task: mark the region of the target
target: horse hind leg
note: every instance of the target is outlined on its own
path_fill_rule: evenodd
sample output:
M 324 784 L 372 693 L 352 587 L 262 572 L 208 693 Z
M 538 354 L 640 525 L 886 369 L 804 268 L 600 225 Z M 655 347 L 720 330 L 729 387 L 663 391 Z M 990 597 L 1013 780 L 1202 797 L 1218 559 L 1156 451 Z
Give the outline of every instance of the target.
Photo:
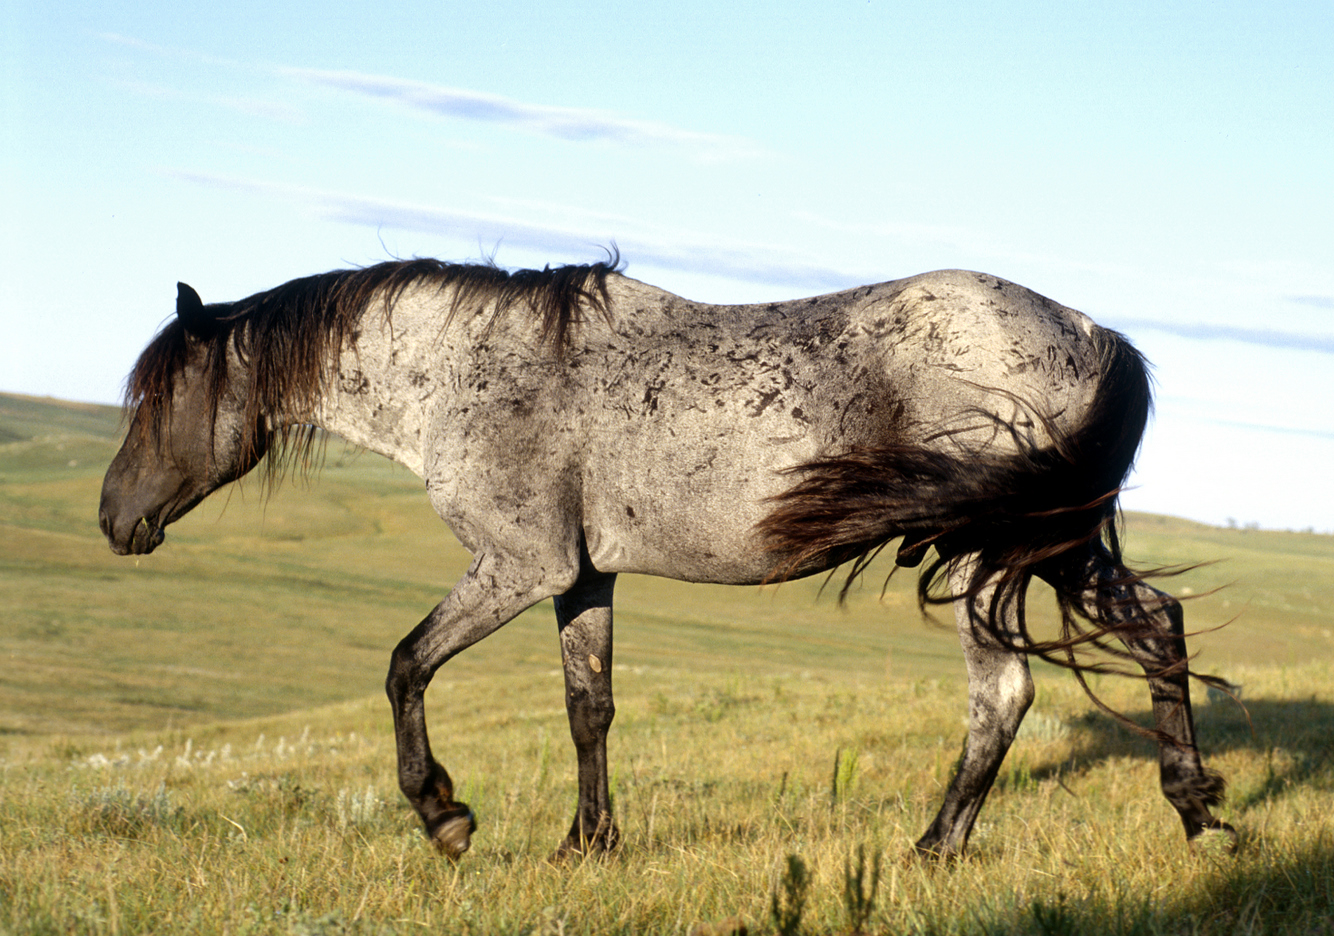
M 993 784 L 1003 760 L 1035 695 L 1026 655 L 1005 647 L 977 623 L 977 615 L 986 615 L 995 586 L 991 584 L 973 598 L 959 597 L 954 601 L 955 616 L 967 669 L 969 685 L 969 730 L 966 746 L 937 817 L 916 845 L 917 853 L 930 858 L 954 858 L 963 852 L 976 819 Z M 949 573 L 950 588 L 957 597 L 965 594 L 974 571 L 976 556 L 957 559 Z M 1004 625 L 1009 633 L 1016 633 L 1014 609 L 1006 608 Z
M 1222 802 L 1225 784 L 1220 774 L 1204 767 L 1197 746 L 1189 689 L 1189 674 L 1182 605 L 1175 598 L 1137 579 L 1099 544 L 1087 566 L 1084 610 L 1095 620 L 1111 620 L 1119 629 L 1118 637 L 1144 672 L 1150 689 L 1155 724 L 1159 737 L 1160 782 L 1163 793 L 1180 816 L 1188 840 L 1193 841 L 1208 829 L 1226 833 L 1234 849 L 1238 838 L 1231 826 L 1214 817 L 1209 808 Z
M 568 834 L 552 857 L 557 860 L 613 849 L 619 842 L 620 833 L 613 821 L 608 778 L 606 738 L 615 713 L 612 689 L 612 601 L 616 575 L 596 572 L 586 558 L 578 581 L 572 589 L 554 599 L 562 652 L 568 720 L 578 759 L 578 806 Z

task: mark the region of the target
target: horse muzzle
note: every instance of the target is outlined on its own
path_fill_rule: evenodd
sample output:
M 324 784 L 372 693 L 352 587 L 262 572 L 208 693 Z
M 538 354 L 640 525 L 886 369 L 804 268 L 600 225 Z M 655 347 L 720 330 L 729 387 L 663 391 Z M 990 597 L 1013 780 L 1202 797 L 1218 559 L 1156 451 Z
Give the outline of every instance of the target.
M 99 518 L 99 524 L 102 531 L 107 537 L 111 550 L 118 555 L 144 555 L 150 553 L 164 541 L 165 533 L 162 527 L 154 525 L 147 517 L 139 517 L 125 536 L 116 530 L 114 517 L 103 511 Z

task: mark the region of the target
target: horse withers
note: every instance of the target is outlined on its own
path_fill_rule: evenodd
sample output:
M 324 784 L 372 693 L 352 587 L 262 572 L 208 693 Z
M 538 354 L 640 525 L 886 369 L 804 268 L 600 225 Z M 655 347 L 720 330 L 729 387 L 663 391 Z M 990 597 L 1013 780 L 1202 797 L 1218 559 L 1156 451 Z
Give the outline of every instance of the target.
M 317 426 L 400 462 L 422 477 L 433 506 L 474 558 L 466 575 L 394 649 L 386 685 L 394 716 L 400 786 L 437 848 L 455 859 L 468 849 L 476 825 L 428 743 L 423 694 L 439 666 L 543 598 L 554 598 L 578 773 L 578 810 L 557 855 L 596 853 L 618 843 L 607 782 L 606 735 L 612 720 L 612 597 L 617 574 L 630 571 L 696 582 L 757 584 L 808 575 L 848 563 L 850 583 L 875 553 L 896 540 L 899 565 L 924 565 L 918 584 L 922 601 L 952 601 L 969 677 L 969 731 L 965 751 L 938 816 L 916 845 L 924 856 L 958 856 L 1034 694 L 1027 658 L 1034 655 L 1083 672 L 1094 649 L 1142 666 L 1153 701 L 1163 789 L 1191 840 L 1210 829 L 1236 834 L 1211 814 L 1224 783 L 1200 762 L 1192 723 L 1181 607 L 1123 564 L 1114 524 L 1118 492 L 1137 451 L 1151 403 L 1145 362 L 1123 337 L 1027 289 L 984 274 L 948 270 L 791 302 L 733 306 L 697 304 L 622 275 L 613 263 L 519 271 L 418 259 L 302 278 L 234 303 L 206 304 L 181 283 L 176 314 L 141 355 L 127 383 L 130 430 L 104 481 L 99 522 L 117 554 L 147 554 L 162 543 L 165 528 L 218 488 L 265 462 L 275 472 L 307 449 Z M 1040 641 L 1027 628 L 1023 598 L 1034 575 L 1053 585 L 1063 621 L 1059 637 Z

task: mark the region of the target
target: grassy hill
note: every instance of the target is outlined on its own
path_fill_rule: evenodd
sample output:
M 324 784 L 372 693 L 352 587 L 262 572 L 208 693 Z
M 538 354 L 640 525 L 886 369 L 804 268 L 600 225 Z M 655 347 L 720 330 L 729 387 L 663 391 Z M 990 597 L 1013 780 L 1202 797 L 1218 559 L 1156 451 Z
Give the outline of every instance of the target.
M 289 482 L 268 500 L 254 481 L 220 492 L 168 531 L 167 544 L 147 558 L 119 558 L 109 552 L 95 522 L 101 477 L 120 440 L 120 413 L 113 408 L 0 395 L 0 580 L 6 599 L 0 651 L 13 664 L 0 674 L 0 732 L 91 732 L 189 724 L 285 711 L 379 693 L 390 649 L 445 593 L 469 560 L 430 508 L 416 476 L 374 455 L 346 451 L 334 441 L 324 467 L 307 482 Z M 816 579 L 767 589 L 693 585 L 625 575 L 617 588 L 617 660 L 625 668 L 670 664 L 689 672 L 807 673 L 861 680 L 949 676 L 962 672 L 953 628 L 925 624 L 916 610 L 910 574 L 898 574 L 881 597 L 885 566 L 873 570 L 844 611 Z M 1334 536 L 1215 528 L 1167 517 L 1131 515 L 1127 554 L 1144 566 L 1209 563 L 1165 585 L 1179 594 L 1195 594 L 1187 613 L 1201 667 L 1226 674 L 1239 666 L 1326 660 L 1334 649 Z M 451 663 L 442 678 L 478 678 L 519 668 L 552 669 L 559 659 L 549 602 Z
M 390 649 L 444 594 L 469 560 L 428 506 L 418 478 L 376 457 L 332 447 L 318 476 L 263 498 L 257 483 L 220 493 L 168 531 L 167 543 L 148 558 L 113 557 L 95 523 L 101 477 L 120 440 L 116 409 L 0 395 L 0 847 L 0 932 L 473 932 L 677 932 L 737 915 L 762 930 L 792 853 L 812 872 L 804 932 L 846 932 L 843 869 L 858 844 L 886 857 L 873 932 L 1308 932 L 1334 910 L 1334 840 L 1324 832 L 1334 778 L 1327 742 L 1334 720 L 1328 688 L 1334 631 L 1334 536 L 1213 528 L 1162 516 L 1128 517 L 1128 554 L 1141 566 L 1208 563 L 1168 582 L 1185 595 L 1198 668 L 1243 684 L 1250 720 L 1229 704 L 1200 704 L 1202 746 L 1233 783 L 1227 817 L 1248 836 L 1240 858 L 1191 854 L 1157 791 L 1152 749 L 1096 715 L 1066 674 L 1041 670 L 1038 702 L 985 810 L 971 860 L 942 874 L 905 862 L 907 844 L 929 823 L 965 731 L 962 665 L 952 628 L 923 623 L 904 574 L 880 594 L 881 568 L 841 611 L 816 580 L 763 589 L 695 586 L 627 575 L 618 586 L 613 788 L 627 845 L 619 857 L 571 871 L 544 865 L 573 808 L 573 758 L 564 721 L 557 640 L 548 602 L 448 664 L 428 694 L 434 736 L 484 823 L 475 848 L 456 869 L 430 856 L 394 786 L 391 729 L 381 687 Z M 1104 678 L 1098 689 L 1140 720 L 1148 707 L 1142 685 Z

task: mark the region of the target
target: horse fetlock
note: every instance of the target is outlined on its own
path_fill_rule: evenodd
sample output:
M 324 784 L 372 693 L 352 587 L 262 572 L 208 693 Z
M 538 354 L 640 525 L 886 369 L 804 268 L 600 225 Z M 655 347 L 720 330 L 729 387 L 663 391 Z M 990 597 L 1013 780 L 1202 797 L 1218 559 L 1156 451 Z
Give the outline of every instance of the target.
M 609 814 L 603 812 L 596 823 L 585 823 L 577 816 L 566 838 L 551 856 L 550 860 L 557 863 L 611 852 L 618 848 L 622 840 L 620 831 Z M 586 831 L 590 826 L 593 830 L 591 834 Z
M 1215 806 L 1221 804 L 1225 798 L 1226 786 L 1225 778 L 1219 772 L 1206 768 L 1196 787 L 1198 796 L 1205 805 Z
M 1162 783 L 1162 790 L 1166 798 L 1181 812 L 1200 810 L 1207 812 L 1208 807 L 1220 805 L 1224 800 L 1226 791 L 1226 779 L 1213 769 L 1203 768 L 1183 777 L 1171 778 L 1164 776 Z
M 618 828 L 605 813 L 590 841 L 590 847 L 594 848 L 599 851 L 608 852 L 617 849 L 621 842 L 621 834 Z
M 963 847 L 947 840 L 930 840 L 925 836 L 915 843 L 914 850 L 915 857 L 920 860 L 935 863 L 947 863 L 957 861 L 963 857 Z

